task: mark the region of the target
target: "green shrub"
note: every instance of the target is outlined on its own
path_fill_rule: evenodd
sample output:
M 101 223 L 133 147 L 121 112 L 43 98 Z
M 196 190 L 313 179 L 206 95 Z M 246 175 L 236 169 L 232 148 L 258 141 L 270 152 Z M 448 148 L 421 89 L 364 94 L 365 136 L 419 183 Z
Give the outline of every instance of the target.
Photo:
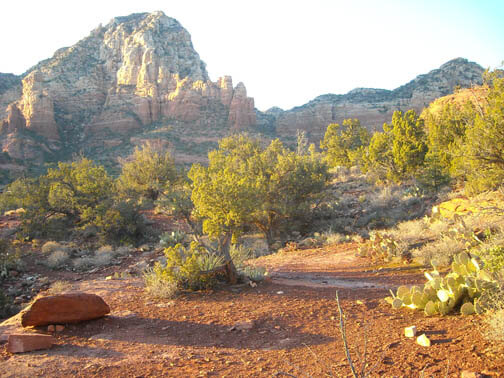
M 133 244 L 141 240 L 145 233 L 146 224 L 143 216 L 139 213 L 138 209 L 133 203 L 121 201 L 113 204 L 107 209 L 101 209 L 94 219 L 89 222 L 87 226 L 91 225 L 98 228 L 98 234 L 102 243 L 111 242 L 118 245 L 125 244 Z
M 72 163 L 59 163 L 57 168 L 49 169 L 47 174 L 34 179 L 20 179 L 8 186 L 0 198 L 1 206 L 9 206 L 22 207 L 26 210 L 22 215 L 22 223 L 21 232 L 23 237 L 40 238 L 52 237 L 61 238 L 70 232 L 82 232 L 83 230 L 95 228 L 103 241 L 108 240 L 118 243 L 127 241 L 132 242 L 138 240 L 142 234 L 142 219 L 135 207 L 130 203 L 119 201 L 115 198 L 115 188 L 114 181 L 107 174 L 104 167 L 96 165 L 90 160 L 84 158 Z
M 4 239 L 0 239 L 0 280 L 7 278 L 9 273 L 9 270 L 14 269 L 20 269 L 22 264 L 21 257 L 21 253 L 19 249 L 14 249 L 10 241 Z
M 274 242 L 276 237 L 280 234 L 309 222 L 314 203 L 319 199 L 329 179 L 327 165 L 321 160 L 321 156 L 311 149 L 310 155 L 299 155 L 285 148 L 279 140 L 275 140 L 264 149 L 259 142 L 244 135 L 239 135 L 220 140 L 219 149 L 209 153 L 209 164 L 207 168 L 197 164 L 193 165 L 188 175 L 193 184 L 192 198 L 196 213 L 203 222 L 203 231 L 213 238 L 233 236 L 235 240 L 247 228 L 253 228 L 263 233 L 270 247 Z
M 132 161 L 123 162 L 122 171 L 121 175 L 118 180 L 118 190 L 127 198 L 133 198 L 137 200 L 145 199 L 153 201 L 157 200 L 160 195 L 167 186 L 177 180 L 178 175 L 176 170 L 174 161 L 171 157 L 170 153 L 161 154 L 153 149 L 153 147 L 148 143 L 141 148 L 135 148 Z
M 465 133 L 465 143 L 463 152 L 465 169 L 467 173 L 467 181 L 466 190 L 470 193 L 478 193 L 488 190 L 496 189 L 501 186 L 504 179 L 504 134 L 502 131 L 504 128 L 504 78 L 501 72 L 495 71 L 484 76 L 485 84 L 488 88 L 488 92 L 485 105 L 479 111 L 475 111 L 475 121 L 467 125 Z
M 423 122 L 412 109 L 403 114 L 401 111 L 395 111 L 392 118 L 391 124 L 384 124 L 384 131 L 376 133 L 372 137 L 368 148 L 363 155 L 363 170 L 366 172 L 373 172 L 377 177 L 379 181 L 391 181 L 398 182 L 411 177 L 423 166 L 427 148 L 426 139 Z
M 9 317 L 13 315 L 18 311 L 17 307 L 13 305 L 11 299 L 7 296 L 4 293 L 0 288 L 0 319 L 8 318 Z
M 160 280 L 176 284 L 178 288 L 183 289 L 196 290 L 210 288 L 216 284 L 218 272 L 213 271 L 223 266 L 224 262 L 222 258 L 214 256 L 209 256 L 209 254 L 202 246 L 193 241 L 188 249 L 180 244 L 165 249 L 166 263 L 165 267 L 158 263 L 154 266 L 154 273 L 160 276 Z
M 484 250 L 480 254 L 485 262 L 485 267 L 492 272 L 498 273 L 504 269 L 504 246 L 494 246 Z
M 345 119 L 341 125 L 337 124 L 330 124 L 327 129 L 323 139 L 320 144 L 321 149 L 325 152 L 325 159 L 331 167 L 343 166 L 349 168 L 359 163 L 360 157 L 364 148 L 369 144 L 370 139 L 370 135 L 367 129 L 361 125 L 359 119 Z

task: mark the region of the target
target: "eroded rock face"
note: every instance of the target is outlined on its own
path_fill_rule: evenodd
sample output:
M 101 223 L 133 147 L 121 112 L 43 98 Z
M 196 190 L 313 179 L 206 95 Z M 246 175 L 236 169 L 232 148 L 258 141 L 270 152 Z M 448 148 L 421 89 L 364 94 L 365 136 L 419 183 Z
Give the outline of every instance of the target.
M 461 58 L 457 58 L 446 63 L 439 68 L 424 75 L 419 76 L 405 85 L 391 91 L 382 89 L 362 88 L 355 89 L 344 95 L 337 95 L 329 94 L 320 96 L 306 104 L 281 113 L 276 109 L 270 112 L 275 118 L 276 131 L 280 136 L 295 135 L 296 129 L 306 130 L 312 140 L 320 140 L 323 136 L 327 127 L 331 123 L 339 123 L 348 118 L 357 118 L 371 130 L 380 129 L 385 122 L 390 122 L 393 112 L 397 110 L 405 111 L 413 109 L 419 112 L 431 102 L 437 98 L 452 93 L 456 86 L 465 87 L 481 84 L 483 68 L 477 64 Z
M 44 87 L 44 74 L 40 71 L 34 70 L 22 80 L 23 90 L 23 95 L 17 106 L 21 111 L 23 119 L 16 120 L 16 129 L 21 129 L 23 124 L 28 129 L 50 140 L 59 140 L 58 127 L 54 118 L 54 106 L 53 101 L 49 93 Z M 13 121 L 8 119 L 9 124 Z
M 53 57 L 36 65 L 21 80 L 13 75 L 0 75 L 0 113 L 3 138 L 21 138 L 19 131 L 28 130 L 52 143 L 51 148 L 59 149 L 63 147 L 71 152 L 79 151 L 93 144 L 93 140 L 109 138 L 110 134 L 127 136 L 161 120 L 174 120 L 180 122 L 187 122 L 189 127 L 196 127 L 211 130 L 215 127 L 233 129 L 245 129 L 255 124 L 254 99 L 248 98 L 243 83 L 233 88 L 232 79 L 227 76 L 213 83 L 209 78 L 204 63 L 193 48 L 190 35 L 176 20 L 165 16 L 161 11 L 114 18 L 109 24 L 97 28 L 88 36 L 73 46 L 56 51 Z M 24 155 L 10 147 L 16 144 L 2 142 L 3 150 L 20 157 Z
M 63 294 L 37 298 L 28 308 L 22 311 L 21 320 L 22 327 L 35 326 L 41 326 L 53 324 L 78 323 L 83 321 L 95 319 L 102 317 L 110 312 L 110 308 L 101 297 L 93 294 L 81 293 L 73 293 L 69 294 Z

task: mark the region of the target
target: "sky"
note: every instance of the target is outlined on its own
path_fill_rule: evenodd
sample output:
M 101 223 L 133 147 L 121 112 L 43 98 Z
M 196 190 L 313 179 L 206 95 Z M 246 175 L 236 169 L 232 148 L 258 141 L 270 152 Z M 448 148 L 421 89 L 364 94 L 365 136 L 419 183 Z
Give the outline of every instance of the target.
M 0 72 L 20 74 L 43 59 L 50 58 L 58 48 L 72 45 L 86 36 L 101 23 L 105 25 L 114 17 L 140 12 L 162 11 L 168 16 L 177 19 L 191 34 L 194 47 L 206 64 L 211 80 L 216 81 L 220 76 L 232 75 L 234 85 L 241 81 L 245 84 L 249 96 L 254 97 L 256 107 L 261 110 L 276 106 L 286 109 L 301 105 L 320 95 L 328 93 L 342 94 L 358 87 L 394 89 L 456 57 L 464 57 L 487 68 L 503 67 L 504 54 L 504 1 L 500 0 L 270 0 L 239 1 L 235 0 L 125 0 L 117 1 L 20 0 L 2 2 L 0 6 Z

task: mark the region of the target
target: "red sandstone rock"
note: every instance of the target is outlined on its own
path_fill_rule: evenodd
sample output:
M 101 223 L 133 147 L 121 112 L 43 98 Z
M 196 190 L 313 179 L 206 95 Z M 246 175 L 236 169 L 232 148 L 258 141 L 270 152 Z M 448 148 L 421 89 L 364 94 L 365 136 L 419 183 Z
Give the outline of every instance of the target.
M 43 297 L 39 298 L 26 309 L 23 312 L 21 316 L 21 323 L 23 327 L 32 326 L 42 326 L 51 324 L 74 323 L 99 318 L 110 312 L 109 306 L 98 295 L 83 293 L 72 293 Z
M 48 349 L 52 346 L 54 342 L 54 338 L 50 335 L 38 334 L 10 334 L 9 339 L 8 337 L 7 351 L 11 353 L 20 353 L 27 352 L 35 350 Z

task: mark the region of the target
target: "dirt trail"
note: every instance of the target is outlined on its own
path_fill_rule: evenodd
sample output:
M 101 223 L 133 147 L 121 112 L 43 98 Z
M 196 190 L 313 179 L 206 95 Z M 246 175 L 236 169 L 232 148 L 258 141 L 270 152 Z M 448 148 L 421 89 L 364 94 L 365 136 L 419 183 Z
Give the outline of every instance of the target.
M 394 285 L 383 283 L 369 277 L 352 277 L 341 271 L 351 269 L 360 265 L 360 259 L 356 257 L 354 244 L 348 244 L 341 247 L 338 253 L 316 249 L 303 253 L 288 253 L 272 255 L 258 260 L 256 264 L 268 266 L 272 282 L 279 285 L 296 286 L 302 286 L 314 288 L 335 288 L 356 289 L 377 288 L 388 289 L 393 288 Z
M 0 377 L 36 376 L 137 377 L 163 376 L 174 377 L 256 377 L 307 376 L 320 377 L 330 373 L 334 376 L 349 376 L 350 371 L 344 355 L 338 326 L 339 319 L 334 297 L 337 288 L 347 318 L 348 336 L 352 355 L 357 359 L 357 350 L 367 337 L 367 364 L 376 366 L 372 376 L 417 376 L 423 371 L 426 376 L 444 376 L 459 377 L 462 370 L 484 372 L 496 376 L 504 370 L 503 348 L 483 339 L 480 332 L 481 317 L 476 316 L 466 317 L 454 316 L 426 318 L 420 313 L 404 310 L 395 311 L 382 300 L 390 287 L 423 282 L 421 271 L 387 269 L 378 270 L 367 261 L 355 257 L 355 245 L 345 244 L 326 248 L 291 252 L 262 257 L 254 262 L 268 268 L 271 277 L 256 287 L 245 285 L 225 287 L 209 292 L 186 293 L 172 300 L 156 300 L 145 296 L 141 279 L 105 280 L 105 274 L 92 280 L 73 282 L 73 289 L 101 295 L 111 307 L 112 313 L 105 318 L 77 325 L 68 325 L 62 333 L 56 334 L 57 344 L 49 350 L 10 356 L 3 346 L 0 353 Z M 432 339 L 433 345 L 428 349 L 403 336 L 403 327 L 414 325 Z

